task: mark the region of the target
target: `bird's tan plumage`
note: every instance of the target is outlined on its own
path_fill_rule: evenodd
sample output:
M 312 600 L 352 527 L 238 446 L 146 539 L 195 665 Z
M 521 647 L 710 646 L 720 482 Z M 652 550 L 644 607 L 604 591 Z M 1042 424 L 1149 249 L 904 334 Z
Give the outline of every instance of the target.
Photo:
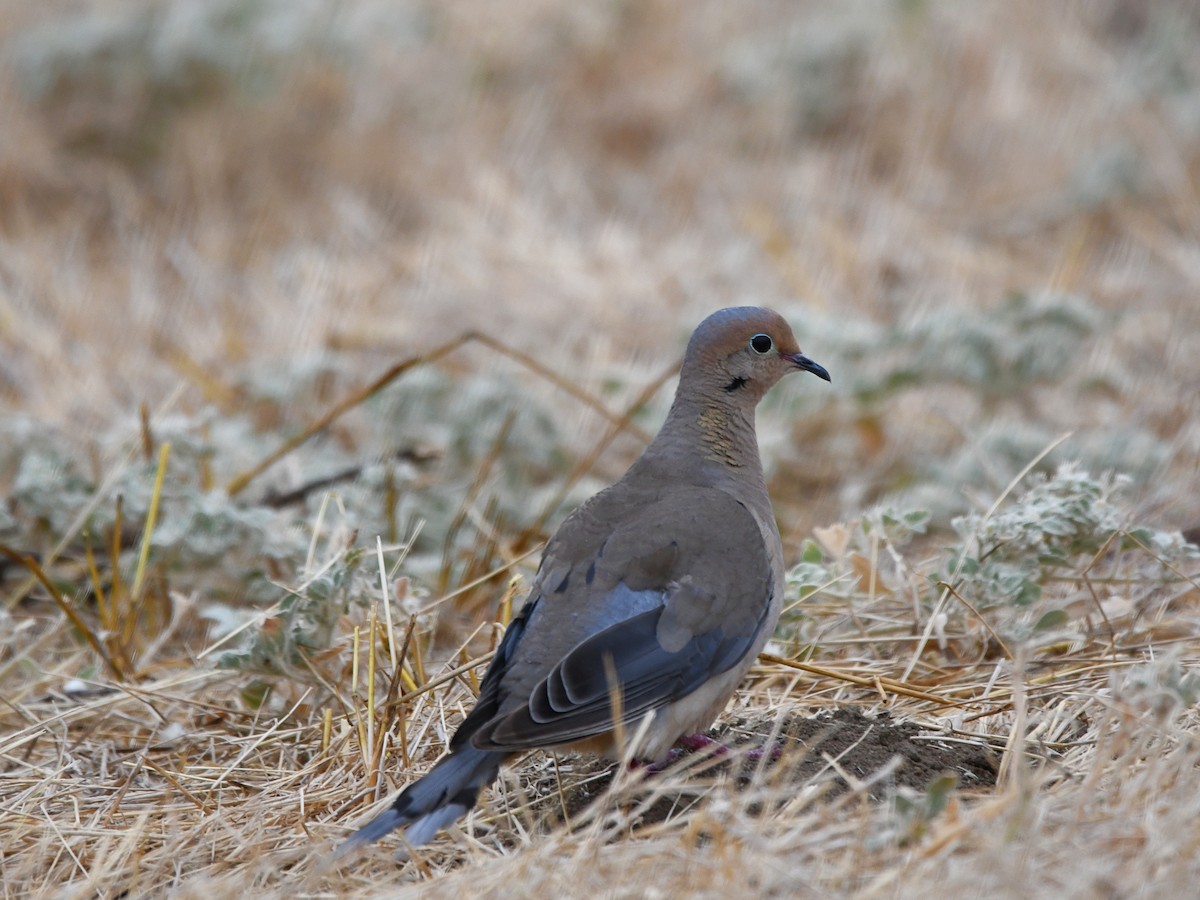
M 406 825 L 408 843 L 418 845 L 471 808 L 481 787 L 493 780 L 502 762 L 515 753 L 541 747 L 573 747 L 611 753 L 625 749 L 644 759 L 661 759 L 678 739 L 707 727 L 717 716 L 774 629 L 781 607 L 784 569 L 781 544 L 763 476 L 754 429 L 755 407 L 766 391 L 788 372 L 804 369 L 829 380 L 825 370 L 801 354 L 787 322 L 770 310 L 747 307 L 718 311 L 699 325 L 687 347 L 674 404 L 658 436 L 622 479 L 575 509 L 550 540 L 524 607 L 509 628 L 482 683 L 480 697 L 451 740 L 451 753 L 343 845 L 343 851 Z M 634 748 L 614 747 L 613 691 L 620 691 L 623 734 L 642 736 Z

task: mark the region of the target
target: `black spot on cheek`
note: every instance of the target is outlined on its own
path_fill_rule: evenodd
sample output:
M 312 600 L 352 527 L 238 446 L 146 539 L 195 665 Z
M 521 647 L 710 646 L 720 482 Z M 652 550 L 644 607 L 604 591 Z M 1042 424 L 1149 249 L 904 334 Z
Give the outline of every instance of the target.
M 725 385 L 724 390 L 731 393 L 743 387 L 747 382 L 746 378 L 738 376 Z
M 593 582 L 596 570 L 595 561 L 593 561 L 589 566 L 586 573 L 585 578 L 586 583 L 589 585 Z

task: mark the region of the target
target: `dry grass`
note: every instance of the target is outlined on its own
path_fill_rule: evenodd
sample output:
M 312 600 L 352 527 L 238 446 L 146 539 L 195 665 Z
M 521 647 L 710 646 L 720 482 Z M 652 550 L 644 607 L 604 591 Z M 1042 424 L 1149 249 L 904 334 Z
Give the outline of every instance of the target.
M 758 301 L 786 312 L 808 352 L 834 372 L 833 401 L 811 383 L 783 385 L 760 422 L 786 545 L 795 560 L 814 527 L 853 519 L 878 499 L 913 495 L 985 510 L 1050 438 L 1072 431 L 1057 457 L 1135 470 L 1123 501 L 1128 522 L 1185 530 L 1200 524 L 1200 138 L 1196 8 L 1190 2 L 1043 4 L 713 2 L 400 4 L 355 0 L 293 48 L 241 47 L 232 65 L 190 50 L 186 2 L 5 3 L 0 21 L 0 396 L 4 397 L 0 541 L 31 561 L 0 566 L 0 889 L 4 896 L 430 895 L 797 896 L 1187 896 L 1200 876 L 1199 736 L 1194 682 L 1200 602 L 1195 565 L 1168 571 L 1146 550 L 1112 544 L 1050 585 L 1034 608 L 927 602 L 922 580 L 943 565 L 947 522 L 914 546 L 847 551 L 835 529 L 821 538 L 850 576 L 805 601 L 802 622 L 753 673 L 727 716 L 766 721 L 846 707 L 916 720 L 943 738 L 996 748 L 997 789 L 886 804 L 837 763 L 800 784 L 769 768 L 741 787 L 728 775 L 683 770 L 648 786 L 625 776 L 567 827 L 548 824 L 593 768 L 536 754 L 509 770 L 471 819 L 402 868 L 382 849 L 329 870 L 327 852 L 395 788 L 436 760 L 466 707 L 511 599 L 503 589 L 568 502 L 621 472 L 661 413 L 669 385 L 654 391 L 695 321 L 719 306 Z M 326 477 L 334 462 L 409 453 L 386 528 L 339 495 L 316 489 L 274 535 L 302 551 L 268 560 L 266 577 L 299 595 L 366 555 L 343 588 L 362 601 L 327 624 L 325 645 L 252 668 L 215 669 L 221 638 L 208 607 L 236 608 L 242 570 L 262 563 L 227 548 L 184 568 L 147 537 L 177 521 L 184 484 L 210 498 L 312 422 L 320 438 L 249 479 L 236 507 L 251 516 L 271 494 Z M 1080 294 L 1100 325 L 1051 352 L 1064 366 L 1031 381 L 948 378 L 873 394 L 845 389 L 872 365 L 875 329 L 988 319 L 1011 292 Z M 420 435 L 389 435 L 357 392 L 391 366 L 469 332 L 487 335 L 401 376 L 439 371 L 454 386 L 425 412 Z M 162 59 L 191 59 L 180 82 L 95 62 L 69 79 L 71 51 L 145 8 L 176 15 Z M 52 515 L 25 529 L 14 503 L 34 439 L 78 458 L 94 485 L 83 498 L 65 473 L 41 492 Z M 477 413 L 479 377 L 504 377 L 526 418 L 449 425 Z M 1031 624 L 1049 609 L 1069 616 L 1058 640 L 1037 640 Z M 277 637 L 285 615 L 273 606 L 246 629 Z M 637 824 L 664 797 L 678 809 L 662 823 Z M 114 484 L 139 486 L 116 523 Z M 163 494 L 162 519 L 148 524 L 144 499 Z M 154 487 L 164 440 L 173 441 L 164 484 Z M 379 587 L 375 530 L 390 574 Z

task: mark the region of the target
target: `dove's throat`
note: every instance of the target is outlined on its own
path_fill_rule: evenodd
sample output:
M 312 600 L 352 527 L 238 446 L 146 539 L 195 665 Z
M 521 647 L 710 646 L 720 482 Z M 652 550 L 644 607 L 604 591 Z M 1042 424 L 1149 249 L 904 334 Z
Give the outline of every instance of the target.
M 707 459 L 730 467 L 761 472 L 761 465 L 755 436 L 754 411 L 734 408 L 724 404 L 714 403 L 703 407 L 696 416 L 695 423 L 700 445 Z
M 763 473 L 755 433 L 755 413 L 753 405 L 735 402 L 718 392 L 690 401 L 677 397 L 660 432 L 635 468 L 648 468 L 658 474 L 703 483 L 715 484 L 731 478 L 763 483 Z M 671 472 L 656 472 L 669 464 Z

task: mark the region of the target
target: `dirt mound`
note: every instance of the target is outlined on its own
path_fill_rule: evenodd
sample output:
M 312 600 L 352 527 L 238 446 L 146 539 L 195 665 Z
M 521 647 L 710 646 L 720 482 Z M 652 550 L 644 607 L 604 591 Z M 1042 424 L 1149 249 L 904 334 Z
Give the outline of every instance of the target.
M 944 732 L 919 725 L 914 721 L 894 722 L 887 714 L 872 719 L 853 709 L 844 708 L 815 717 L 787 717 L 777 729 L 784 760 L 792 756 L 802 746 L 806 752 L 790 764 L 795 781 L 807 781 L 839 770 L 856 779 L 865 780 L 899 756 L 900 762 L 895 771 L 869 793 L 877 799 L 882 799 L 894 785 L 923 790 L 937 777 L 947 772 L 958 774 L 960 786 L 973 788 L 994 787 L 999 760 L 988 746 L 948 738 Z M 776 728 L 776 720 L 759 718 L 732 722 L 719 728 L 714 736 L 726 743 L 750 742 L 760 744 L 769 739 Z M 827 796 L 835 796 L 848 788 L 847 781 L 838 775 Z
M 695 758 L 701 786 L 692 785 L 679 791 L 667 790 L 641 817 L 642 826 L 662 822 L 704 800 L 703 784 L 721 773 L 734 773 L 740 786 L 749 785 L 760 765 L 758 756 L 742 756 L 739 751 L 778 745 L 779 751 L 770 754 L 764 764 L 775 782 L 792 785 L 821 785 L 825 799 L 836 797 L 852 787 L 852 781 L 864 782 L 889 765 L 896 767 L 866 791 L 874 800 L 885 800 L 900 786 L 923 791 L 938 777 L 948 772 L 957 775 L 961 789 L 994 787 L 999 759 L 989 747 L 947 737 L 943 732 L 910 721 L 896 722 L 886 715 L 870 718 L 853 709 L 845 708 L 814 717 L 788 716 L 782 719 L 761 716 L 730 720 L 711 731 L 708 735 L 736 752 L 715 757 L 709 766 L 702 761 L 712 750 L 681 751 L 681 755 Z M 551 771 L 531 789 L 546 800 L 535 804 L 543 809 L 550 822 L 561 822 L 564 814 L 573 819 L 607 791 L 616 767 L 601 760 L 579 759 L 560 763 L 563 779 L 561 794 Z

